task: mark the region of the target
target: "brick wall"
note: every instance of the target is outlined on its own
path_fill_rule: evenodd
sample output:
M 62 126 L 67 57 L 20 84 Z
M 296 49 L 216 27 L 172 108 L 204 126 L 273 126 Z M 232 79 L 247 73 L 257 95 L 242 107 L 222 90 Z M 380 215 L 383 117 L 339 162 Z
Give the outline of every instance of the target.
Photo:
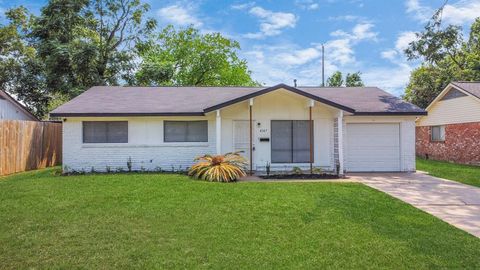
M 430 126 L 422 126 L 416 127 L 416 153 L 418 156 L 425 157 L 427 153 L 430 159 L 442 160 L 459 163 L 480 165 L 480 122 L 476 122 L 472 123 L 452 124 L 445 125 L 445 142 L 432 142 L 430 139 Z

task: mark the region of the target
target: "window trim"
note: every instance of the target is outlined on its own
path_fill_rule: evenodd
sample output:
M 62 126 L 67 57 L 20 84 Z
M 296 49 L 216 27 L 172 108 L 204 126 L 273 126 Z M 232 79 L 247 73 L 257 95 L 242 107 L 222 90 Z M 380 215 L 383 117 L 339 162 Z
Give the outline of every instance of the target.
M 208 122 L 210 121 L 206 120 L 164 120 L 163 123 L 163 143 L 169 144 L 182 143 L 208 143 L 209 141 L 209 137 L 208 130 L 209 132 Z M 196 141 L 183 141 L 179 140 L 173 141 L 167 141 L 166 138 L 166 128 L 167 122 L 187 122 L 185 123 L 192 122 L 205 122 L 206 126 L 206 140 Z M 187 127 L 188 129 L 188 125 L 187 123 Z
M 108 145 L 115 144 L 123 144 L 121 145 L 128 144 L 129 142 L 129 122 L 124 120 L 102 121 L 98 121 L 92 120 L 94 121 L 82 121 L 82 144 L 87 144 L 85 145 L 92 144 L 97 144 L 95 145 L 104 144 L 110 144 Z M 85 142 L 85 123 L 98 123 L 98 122 L 102 123 L 121 122 L 126 123 L 126 142 Z M 107 126 L 107 131 L 108 129 L 108 124 Z
M 313 150 L 312 161 L 309 160 L 305 162 L 295 162 L 293 157 L 294 155 L 293 143 L 294 141 L 293 131 L 294 125 L 293 123 L 296 121 L 304 121 L 310 124 L 310 120 L 282 120 L 278 119 L 276 120 L 271 120 L 270 123 L 270 132 L 271 136 L 270 143 L 270 162 L 273 164 L 310 164 L 310 162 L 314 163 L 315 161 L 315 155 L 314 151 L 315 147 L 314 125 L 314 121 L 312 118 L 311 123 L 311 125 L 313 129 L 311 132 L 312 139 L 313 145 L 312 144 Z M 275 121 L 289 121 L 291 125 L 291 131 L 292 129 L 291 138 L 291 162 L 273 162 L 273 150 L 272 146 L 273 136 L 272 122 L 274 122 Z M 309 129 L 307 125 L 307 132 L 308 134 Z M 309 142 L 309 152 L 310 150 L 310 140 Z
M 433 142 L 445 142 L 446 133 L 445 130 L 445 125 L 437 125 L 433 126 L 430 126 L 430 141 Z M 440 138 L 438 139 L 434 139 L 433 134 L 433 129 L 435 128 L 439 128 L 439 133 Z M 441 138 L 442 136 L 442 129 L 443 131 L 443 138 Z

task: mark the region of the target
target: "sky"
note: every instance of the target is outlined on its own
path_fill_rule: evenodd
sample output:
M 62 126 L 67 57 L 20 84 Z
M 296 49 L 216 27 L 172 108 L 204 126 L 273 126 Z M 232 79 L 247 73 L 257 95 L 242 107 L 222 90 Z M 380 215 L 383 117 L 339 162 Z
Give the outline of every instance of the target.
M 321 45 L 325 46 L 325 79 L 331 74 L 338 70 L 345 74 L 359 71 L 366 85 L 379 87 L 397 96 L 403 94 L 411 70 L 418 66 L 419 62 L 408 61 L 402 52 L 415 37 L 415 32 L 421 31 L 435 10 L 443 4 L 445 0 L 341 0 L 244 1 L 240 0 L 230 1 L 207 0 L 187 1 L 178 0 L 166 1 L 143 0 L 152 6 L 148 16 L 157 19 L 160 27 L 170 24 L 180 27 L 194 26 L 204 33 L 216 32 L 240 42 L 241 49 L 238 53 L 241 58 L 246 59 L 254 79 L 265 85 L 274 85 L 280 83 L 293 84 L 294 79 L 302 86 L 317 86 L 321 84 Z M 480 0 L 450 0 L 445 7 L 442 18 L 445 23 L 463 26 L 465 34 L 476 16 L 480 16 Z M 37 15 L 46 1 L 23 0 L 0 0 L 0 12 L 14 6 L 24 5 Z

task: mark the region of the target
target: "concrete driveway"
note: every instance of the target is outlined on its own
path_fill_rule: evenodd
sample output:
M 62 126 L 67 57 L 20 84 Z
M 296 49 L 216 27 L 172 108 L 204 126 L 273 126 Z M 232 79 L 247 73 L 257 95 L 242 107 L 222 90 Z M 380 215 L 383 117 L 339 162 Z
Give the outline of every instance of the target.
M 468 232 L 473 235 L 480 238 L 480 188 L 426 175 L 425 173 L 418 172 L 416 173 L 361 173 L 348 175 L 351 180 L 356 180 L 366 185 L 386 193 L 437 217 L 454 226 Z

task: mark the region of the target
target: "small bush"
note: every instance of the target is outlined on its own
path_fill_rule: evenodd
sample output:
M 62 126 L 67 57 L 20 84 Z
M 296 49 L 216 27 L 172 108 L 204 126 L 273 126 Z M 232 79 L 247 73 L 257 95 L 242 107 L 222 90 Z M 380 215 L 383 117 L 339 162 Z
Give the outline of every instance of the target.
M 192 166 L 189 171 L 188 175 L 193 177 L 199 179 L 216 182 L 229 182 L 236 181 L 237 179 L 246 175 L 245 171 L 245 167 L 247 163 L 246 159 L 239 154 L 239 152 L 235 152 L 233 153 L 228 153 L 224 155 L 206 155 L 199 157 L 194 160 L 199 162 Z
M 296 175 L 304 174 L 303 173 L 303 172 L 301 168 L 296 166 L 292 168 L 292 173 Z

